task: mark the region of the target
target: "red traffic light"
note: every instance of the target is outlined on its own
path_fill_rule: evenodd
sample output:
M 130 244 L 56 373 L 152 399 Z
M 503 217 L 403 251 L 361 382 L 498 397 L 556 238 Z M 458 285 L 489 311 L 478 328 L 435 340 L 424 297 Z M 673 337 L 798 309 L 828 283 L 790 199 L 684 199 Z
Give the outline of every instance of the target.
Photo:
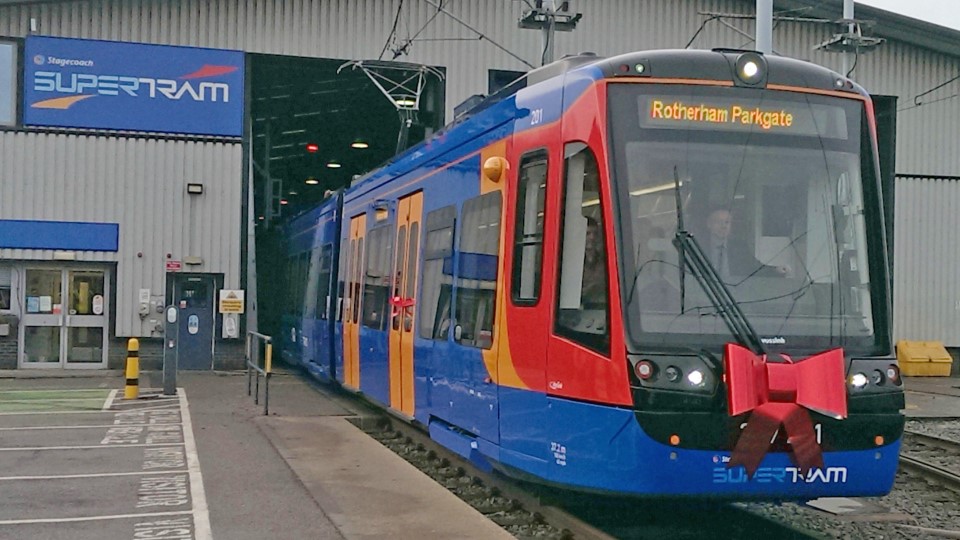
M 315 143 L 307 143 L 306 148 L 307 152 L 312 153 L 316 153 L 319 149 L 319 145 Z

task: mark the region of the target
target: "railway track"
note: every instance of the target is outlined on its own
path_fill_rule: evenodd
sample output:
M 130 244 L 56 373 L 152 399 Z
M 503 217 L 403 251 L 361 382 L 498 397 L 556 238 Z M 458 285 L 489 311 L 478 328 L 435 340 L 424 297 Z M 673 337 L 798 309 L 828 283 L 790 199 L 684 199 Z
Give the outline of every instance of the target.
M 960 493 L 960 442 L 908 430 L 904 432 L 905 448 L 901 448 L 900 462 L 905 469 Z
M 811 537 L 808 533 L 754 512 L 740 505 L 677 500 L 643 499 L 575 493 L 519 482 L 494 473 L 485 472 L 438 444 L 420 429 L 396 418 L 382 414 L 377 420 L 366 419 L 362 429 L 429 475 L 518 538 L 585 540 L 639 539 L 673 537 L 688 539 L 747 538 L 752 536 L 785 539 L 806 539 Z
M 684 500 L 643 499 L 575 493 L 517 481 L 498 474 L 484 471 L 433 441 L 422 429 L 359 396 L 321 383 L 301 371 L 301 376 L 318 391 L 330 396 L 355 415 L 350 419 L 355 425 L 428 475 L 517 538 L 543 540 L 591 540 L 672 538 L 715 540 L 719 538 L 772 538 L 796 540 L 820 537 L 752 509 L 748 505 Z

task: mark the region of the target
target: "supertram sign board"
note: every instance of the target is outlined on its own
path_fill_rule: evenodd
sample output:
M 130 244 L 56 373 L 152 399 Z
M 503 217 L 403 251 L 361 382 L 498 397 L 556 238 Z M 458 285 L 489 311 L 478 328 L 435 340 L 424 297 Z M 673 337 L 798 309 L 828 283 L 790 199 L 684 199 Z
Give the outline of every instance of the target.
M 723 98 L 706 98 L 671 96 L 648 96 L 641 99 L 640 124 L 645 127 L 664 128 L 687 128 L 728 131 L 754 131 L 762 133 L 816 136 L 847 139 L 846 114 L 843 107 L 818 104 L 773 100 L 739 100 Z
M 24 47 L 24 88 L 23 121 L 25 125 L 157 132 L 238 137 L 242 135 L 244 92 L 244 53 L 235 51 L 47 37 L 28 36 Z

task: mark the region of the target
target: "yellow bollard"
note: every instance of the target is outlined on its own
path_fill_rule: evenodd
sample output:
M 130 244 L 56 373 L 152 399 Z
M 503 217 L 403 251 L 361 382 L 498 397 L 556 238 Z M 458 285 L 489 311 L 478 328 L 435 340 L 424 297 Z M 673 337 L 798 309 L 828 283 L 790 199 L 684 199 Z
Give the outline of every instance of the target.
M 266 346 L 265 370 L 266 375 L 272 373 L 272 344 L 268 343 Z
M 137 399 L 139 395 L 139 340 L 135 338 L 128 339 L 128 353 L 126 361 L 126 368 L 125 372 L 126 382 L 124 397 L 126 399 Z

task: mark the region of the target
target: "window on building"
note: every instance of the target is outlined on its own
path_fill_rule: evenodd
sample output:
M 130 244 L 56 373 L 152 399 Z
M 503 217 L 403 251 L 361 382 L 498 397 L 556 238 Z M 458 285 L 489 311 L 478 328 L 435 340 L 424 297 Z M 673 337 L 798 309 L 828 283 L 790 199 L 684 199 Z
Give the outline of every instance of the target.
M 512 286 L 514 304 L 534 305 L 540 297 L 543 235 L 545 212 L 545 195 L 547 175 L 547 154 L 543 149 L 523 156 L 521 161 L 517 194 L 514 243 Z
M 602 210 L 598 163 L 591 149 L 584 143 L 568 143 L 565 148 L 563 211 L 561 225 L 560 277 L 557 301 L 556 333 L 601 352 L 609 351 L 609 310 L 607 274 L 607 257 L 604 235 L 604 216 Z
M 0 126 L 12 126 L 16 124 L 17 116 L 18 65 L 18 43 L 0 39 Z
M 428 213 L 425 220 L 426 237 L 424 243 L 423 281 L 421 300 L 419 304 L 419 322 L 420 336 L 427 339 L 444 340 L 448 339 L 451 317 L 453 240 L 455 227 L 456 211 L 455 206 L 449 206 Z
M 456 286 L 457 294 L 455 317 L 456 323 L 454 339 L 464 345 L 485 348 L 492 348 L 500 235 L 501 207 L 501 195 L 498 190 L 467 201 L 463 205 L 460 235 Z
M 12 310 L 12 270 L 8 267 L 0 267 L 0 310 Z

